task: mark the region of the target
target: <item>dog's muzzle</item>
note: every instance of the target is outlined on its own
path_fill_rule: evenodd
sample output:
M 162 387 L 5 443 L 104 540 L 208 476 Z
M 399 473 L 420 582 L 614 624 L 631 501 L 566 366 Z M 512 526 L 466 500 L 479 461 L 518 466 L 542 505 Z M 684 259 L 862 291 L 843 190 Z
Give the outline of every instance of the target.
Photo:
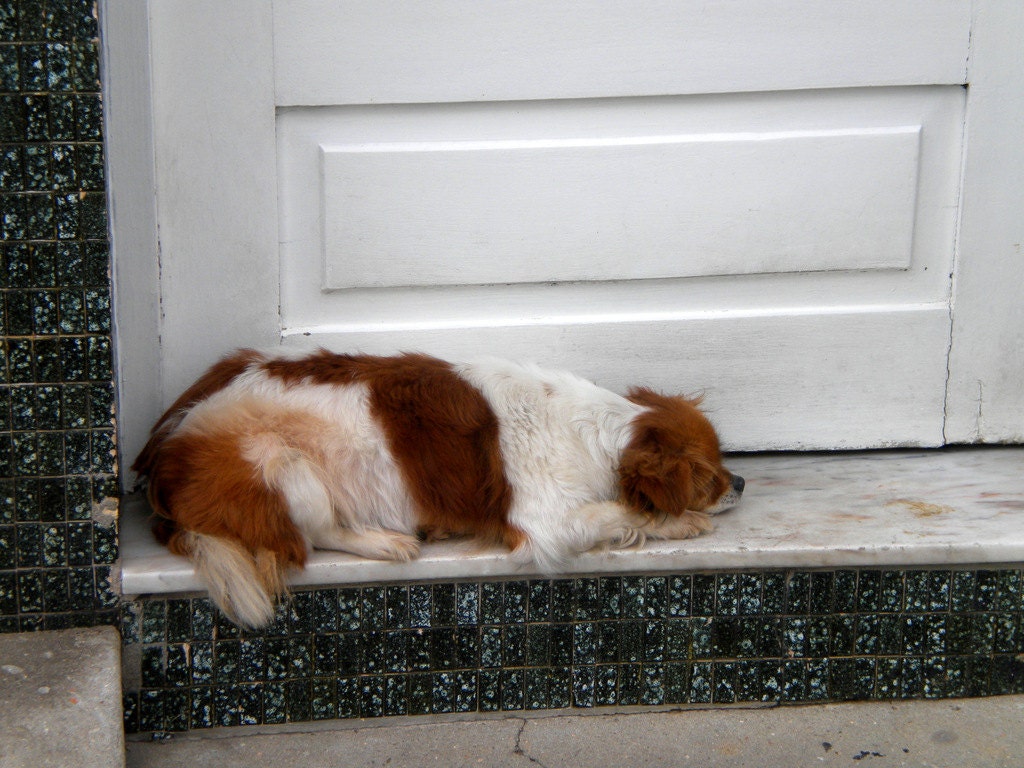
M 704 510 L 707 514 L 718 514 L 734 507 L 740 500 L 745 486 L 745 482 L 744 478 L 738 475 L 732 474 L 729 489 L 719 498 L 717 502 L 710 507 Z

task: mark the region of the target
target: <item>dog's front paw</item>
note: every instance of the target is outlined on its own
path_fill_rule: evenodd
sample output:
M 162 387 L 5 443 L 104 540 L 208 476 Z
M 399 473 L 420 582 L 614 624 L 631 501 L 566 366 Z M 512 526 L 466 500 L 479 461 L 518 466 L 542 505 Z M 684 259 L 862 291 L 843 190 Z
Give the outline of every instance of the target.
M 415 536 L 392 531 L 379 531 L 380 539 L 377 543 L 380 559 L 392 560 L 400 562 L 408 562 L 418 557 L 420 548 L 420 542 Z
M 679 515 L 671 515 L 657 521 L 653 521 L 643 528 L 645 532 L 650 538 L 665 539 L 684 539 L 693 538 L 712 530 L 714 526 L 709 515 L 701 511 L 688 510 Z

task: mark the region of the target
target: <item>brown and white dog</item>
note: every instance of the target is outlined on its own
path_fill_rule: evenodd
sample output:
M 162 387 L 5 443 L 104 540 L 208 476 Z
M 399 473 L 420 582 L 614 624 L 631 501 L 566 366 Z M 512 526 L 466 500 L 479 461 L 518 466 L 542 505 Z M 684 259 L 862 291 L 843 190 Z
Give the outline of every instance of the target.
M 709 516 L 737 504 L 745 483 L 723 467 L 718 438 L 695 401 L 636 388 L 623 397 L 568 373 L 496 359 L 454 365 L 419 353 L 387 357 L 341 355 L 323 351 L 298 355 L 242 350 L 216 364 L 177 400 L 158 422 L 133 468 L 147 478 L 157 537 L 174 552 L 190 557 L 218 607 L 237 623 L 257 628 L 271 620 L 289 568 L 303 567 L 310 547 L 349 552 L 369 558 L 405 561 L 416 557 L 421 539 L 465 534 L 506 545 L 517 559 L 532 560 L 549 573 L 565 567 L 573 555 L 600 546 L 626 546 L 651 538 L 683 539 L 712 529 Z

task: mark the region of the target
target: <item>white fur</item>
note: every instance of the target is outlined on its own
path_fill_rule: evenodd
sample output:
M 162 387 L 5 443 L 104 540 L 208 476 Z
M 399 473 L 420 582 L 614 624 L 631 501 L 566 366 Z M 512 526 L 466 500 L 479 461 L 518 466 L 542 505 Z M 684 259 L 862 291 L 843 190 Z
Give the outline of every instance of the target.
M 622 505 L 588 506 L 600 502 L 611 502 L 618 494 L 616 470 L 620 454 L 630 440 L 630 422 L 642 409 L 625 398 L 567 372 L 545 370 L 536 366 L 495 359 L 483 359 L 458 367 L 459 373 L 482 392 L 499 419 L 501 448 L 506 476 L 514 492 L 509 521 L 528 535 L 531 550 L 518 556 L 532 559 L 545 570 L 561 569 L 572 555 L 591 549 L 599 543 L 619 540 L 631 543 L 637 536 L 628 532 Z

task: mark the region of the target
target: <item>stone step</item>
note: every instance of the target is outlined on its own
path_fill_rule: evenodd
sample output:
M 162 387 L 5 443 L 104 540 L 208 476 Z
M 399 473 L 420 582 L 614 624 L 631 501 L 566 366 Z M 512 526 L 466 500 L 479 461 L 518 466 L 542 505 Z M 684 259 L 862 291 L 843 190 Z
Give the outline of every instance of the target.
M 1024 562 L 1024 447 L 990 447 L 911 451 L 846 452 L 735 456 L 728 465 L 747 480 L 744 499 L 737 508 L 718 517 L 713 534 L 683 542 L 650 542 L 642 548 L 580 555 L 571 566 L 574 574 L 657 573 L 731 569 L 962 565 Z M 410 563 L 377 562 L 335 552 L 314 552 L 305 571 L 294 576 L 293 587 L 506 577 L 521 578 L 542 575 L 534 567 L 514 562 L 504 550 L 482 548 L 469 541 L 444 541 L 424 546 L 421 557 Z M 150 535 L 144 499 L 136 498 L 124 504 L 121 524 L 122 590 L 126 596 L 171 594 L 203 591 L 187 560 L 167 553 Z
M 124 765 L 124 746 L 121 681 L 121 638 L 113 627 L 92 628 L 0 635 L 0 764 L 5 768 L 108 768 Z

